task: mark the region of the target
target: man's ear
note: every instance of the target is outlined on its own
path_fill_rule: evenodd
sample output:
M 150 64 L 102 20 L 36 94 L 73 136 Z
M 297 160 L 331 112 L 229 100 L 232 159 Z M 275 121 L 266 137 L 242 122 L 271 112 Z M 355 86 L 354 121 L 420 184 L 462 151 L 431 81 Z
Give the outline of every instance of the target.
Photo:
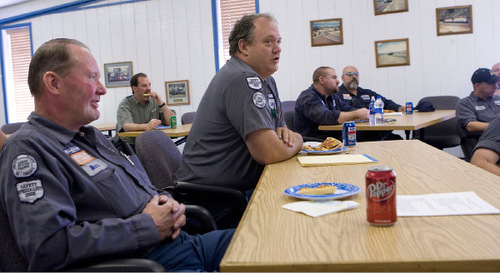
M 55 73 L 51 71 L 47 71 L 44 75 L 42 79 L 42 85 L 51 93 L 57 96 L 60 92 L 61 77 Z
M 247 44 L 245 40 L 244 39 L 240 39 L 238 42 L 238 47 L 241 53 L 242 52 L 245 56 L 249 55 L 247 53 L 248 48 L 247 50 Z

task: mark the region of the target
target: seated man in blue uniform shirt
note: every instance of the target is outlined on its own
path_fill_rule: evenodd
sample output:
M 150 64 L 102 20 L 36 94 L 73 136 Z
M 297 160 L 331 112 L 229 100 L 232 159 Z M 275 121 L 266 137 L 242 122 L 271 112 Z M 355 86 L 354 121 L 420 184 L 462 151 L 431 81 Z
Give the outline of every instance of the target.
M 180 204 L 167 193 L 159 190 L 153 186 L 135 154 L 128 155 L 117 150 L 107 138 L 94 127 L 86 125 L 99 118 L 99 103 L 106 90 L 100 81 L 99 66 L 87 47 L 79 41 L 68 39 L 55 39 L 43 44 L 34 54 L 29 68 L 28 83 L 35 102 L 35 110 L 28 118 L 28 122 L 8 139 L 0 155 L 0 196 L 1 208 L 7 213 L 15 240 L 31 271 L 52 271 L 63 270 L 69 266 L 90 261 L 95 262 L 112 258 L 139 257 L 154 260 L 163 265 L 167 271 L 217 271 L 219 264 L 232 236 L 233 230 L 211 232 L 200 236 L 191 236 L 180 230 L 186 221 L 184 205 Z
M 471 163 L 495 174 L 500 176 L 500 116 L 498 116 L 492 120 L 481 136 L 474 150 L 473 155 L 471 159 Z
M 303 136 L 324 139 L 329 136 L 341 139 L 341 133 L 338 131 L 320 131 L 318 128 L 319 125 L 337 125 L 347 121 L 362 119 L 368 119 L 369 112 L 366 108 L 357 109 L 340 100 L 337 94 L 339 90 L 338 87 L 339 81 L 335 70 L 331 67 L 323 66 L 315 70 L 312 77 L 313 83 L 309 88 L 301 92 L 296 102 L 295 108 L 294 125 L 295 130 Z
M 371 97 L 377 98 L 379 95 L 384 103 L 384 110 L 391 110 L 397 112 L 405 112 L 405 106 L 402 106 L 369 89 L 366 89 L 359 87 L 359 73 L 356 67 L 352 66 L 348 66 L 343 69 L 342 79 L 343 83 L 339 88 L 339 96 L 343 101 L 357 109 L 362 108 L 368 109 L 371 101 Z M 358 133 L 359 140 L 395 140 L 402 139 L 401 136 L 394 134 L 389 131 L 364 131 Z

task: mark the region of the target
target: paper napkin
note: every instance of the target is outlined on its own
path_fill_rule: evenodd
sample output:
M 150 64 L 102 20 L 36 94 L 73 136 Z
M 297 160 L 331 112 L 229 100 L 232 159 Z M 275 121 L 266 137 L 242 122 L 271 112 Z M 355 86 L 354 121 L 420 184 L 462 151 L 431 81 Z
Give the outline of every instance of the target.
M 341 211 L 353 209 L 358 207 L 359 203 L 352 201 L 335 201 L 303 201 L 286 204 L 281 207 L 297 212 L 301 212 L 312 217 L 316 217 Z
M 333 155 L 311 156 L 302 156 L 298 157 L 299 163 L 303 166 L 311 166 L 332 165 L 358 164 L 364 163 L 368 163 L 377 162 L 377 160 L 365 154 L 350 154 L 348 155 Z

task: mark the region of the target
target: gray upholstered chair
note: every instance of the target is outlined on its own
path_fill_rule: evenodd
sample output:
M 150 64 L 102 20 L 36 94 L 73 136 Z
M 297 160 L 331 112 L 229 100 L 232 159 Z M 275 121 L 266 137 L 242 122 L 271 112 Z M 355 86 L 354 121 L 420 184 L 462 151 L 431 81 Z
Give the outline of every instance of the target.
M 439 149 L 448 148 L 454 147 L 460 145 L 460 138 L 459 133 L 456 126 L 457 122 L 456 118 L 453 118 L 425 128 L 424 131 L 423 139 L 419 136 L 420 139 L 424 142 Z M 426 101 L 430 101 L 436 110 L 455 110 L 459 99 L 459 97 L 455 96 L 431 96 L 427 97 L 423 97 L 419 102 Z
M 25 122 L 17 122 L 15 123 L 9 123 L 2 125 L 1 130 L 3 132 L 6 134 L 12 134 L 18 130 Z
M 196 111 L 192 112 L 187 112 L 182 115 L 181 120 L 181 124 L 189 124 L 193 123 L 196 113 Z

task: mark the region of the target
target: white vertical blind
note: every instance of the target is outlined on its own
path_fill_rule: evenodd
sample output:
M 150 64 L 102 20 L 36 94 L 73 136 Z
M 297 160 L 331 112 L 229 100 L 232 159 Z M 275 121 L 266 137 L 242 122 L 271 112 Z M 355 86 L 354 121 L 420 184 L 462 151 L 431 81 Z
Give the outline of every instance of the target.
M 235 23 L 245 15 L 256 12 L 255 4 L 255 0 L 220 0 L 220 6 L 221 26 L 223 49 L 223 53 L 224 61 L 230 60 L 229 50 L 229 46 L 228 39 L 231 31 Z
M 19 27 L 21 28 L 7 29 L 5 32 L 10 41 L 10 62 L 11 66 L 5 68 L 11 70 L 11 73 L 6 73 L 8 83 L 6 88 L 9 112 L 8 123 L 25 121 L 30 113 L 34 110 L 34 101 L 31 95 L 27 82 L 29 65 L 31 60 L 31 49 L 30 32 L 29 27 Z

